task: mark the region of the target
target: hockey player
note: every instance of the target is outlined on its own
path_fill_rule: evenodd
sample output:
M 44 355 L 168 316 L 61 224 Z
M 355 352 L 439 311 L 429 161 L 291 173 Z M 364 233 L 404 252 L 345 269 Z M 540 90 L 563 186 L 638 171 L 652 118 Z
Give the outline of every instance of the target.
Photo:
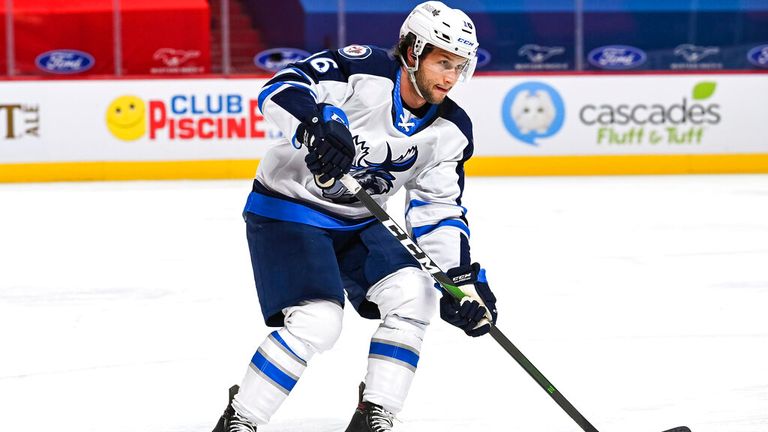
M 471 122 L 466 113 L 446 95 L 455 84 L 472 76 L 478 45 L 474 25 L 468 16 L 435 0 L 418 5 L 404 21 L 394 56 L 381 49 L 358 45 L 317 53 L 278 72 L 262 89 L 257 101 L 264 116 L 277 125 L 287 138 L 269 151 L 261 163 L 244 211 L 256 287 L 265 324 L 280 328 L 268 335 L 253 357 L 240 386 L 230 389 L 230 402 L 213 432 L 255 431 L 258 425 L 265 425 L 282 404 L 315 354 L 331 349 L 340 334 L 345 296 L 361 316 L 381 321 L 370 342 L 367 373 L 360 391 L 360 401 L 346 432 L 380 432 L 392 430 L 393 418 L 402 408 L 417 367 L 422 340 L 439 303 L 441 317 L 472 336 L 484 335 L 496 319 L 495 299 L 486 282 L 484 270 L 470 259 L 469 230 L 461 202 L 464 183 L 464 164 L 473 153 Z M 441 301 L 431 277 L 388 231 L 336 180 L 350 172 L 380 205 L 404 186 L 407 192 L 406 224 L 414 239 L 469 297 L 460 303 L 444 292 Z

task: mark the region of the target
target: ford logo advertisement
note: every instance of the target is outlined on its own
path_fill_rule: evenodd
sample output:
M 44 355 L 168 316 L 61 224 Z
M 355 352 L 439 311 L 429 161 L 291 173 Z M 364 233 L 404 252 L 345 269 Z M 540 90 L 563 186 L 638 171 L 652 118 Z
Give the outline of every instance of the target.
M 483 67 L 490 63 L 491 59 L 491 55 L 490 52 L 482 48 L 478 48 L 476 56 L 477 56 L 477 63 L 476 67 L 479 68 Z
M 272 48 L 258 53 L 254 58 L 254 64 L 258 67 L 267 71 L 275 72 L 280 70 L 289 64 L 302 60 L 310 56 L 310 53 L 299 49 L 291 48 Z
M 588 59 L 589 63 L 598 68 L 612 70 L 625 70 L 635 68 L 641 65 L 646 61 L 647 57 L 646 53 L 640 49 L 632 46 L 616 45 L 610 45 L 597 48 L 591 51 L 588 55 Z
M 768 68 L 768 45 L 762 45 L 754 48 L 749 51 L 747 55 L 748 60 L 753 64 L 759 67 Z
M 95 63 L 94 57 L 86 52 L 75 50 L 62 49 L 45 52 L 36 57 L 35 63 L 41 71 L 57 74 L 74 74 L 83 72 L 92 68 Z

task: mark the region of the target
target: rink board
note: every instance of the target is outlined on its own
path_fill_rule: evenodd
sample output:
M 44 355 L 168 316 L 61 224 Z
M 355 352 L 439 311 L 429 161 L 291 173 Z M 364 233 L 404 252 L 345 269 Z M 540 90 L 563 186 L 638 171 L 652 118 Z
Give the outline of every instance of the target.
M 472 116 L 476 155 L 466 168 L 469 175 L 563 175 L 711 173 L 768 173 L 768 136 L 763 132 L 768 113 L 768 74 L 673 75 L 612 75 L 482 76 L 456 87 L 451 95 Z M 257 108 L 258 92 L 265 79 L 183 79 L 161 80 L 0 81 L 0 182 L 26 181 L 249 178 L 280 132 L 266 121 Z

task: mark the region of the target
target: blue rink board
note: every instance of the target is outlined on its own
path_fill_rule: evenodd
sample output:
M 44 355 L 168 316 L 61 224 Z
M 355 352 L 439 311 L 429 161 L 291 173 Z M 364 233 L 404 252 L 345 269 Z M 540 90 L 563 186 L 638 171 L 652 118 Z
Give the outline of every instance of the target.
M 714 11 L 737 10 L 749 11 L 760 10 L 768 10 L 768 1 L 763 0 L 606 0 L 583 0 L 584 11 L 693 11 Z M 467 0 L 463 1 L 443 1 L 449 6 L 459 8 L 467 12 L 535 12 L 574 11 L 576 2 L 572 0 L 557 0 L 541 1 L 519 0 Z M 344 0 L 345 11 L 356 13 L 384 13 L 388 12 L 407 13 L 413 8 L 416 2 L 408 0 L 391 0 L 376 2 L 368 0 Z M 300 0 L 304 10 L 310 13 L 323 13 L 336 12 L 339 4 L 338 0 Z
M 448 2 L 451 6 L 463 8 L 476 24 L 483 57 L 488 61 L 478 67 L 478 71 L 505 71 L 574 70 L 579 62 L 588 70 L 600 70 L 587 59 L 589 53 L 604 46 L 630 46 L 643 52 L 645 60 L 629 69 L 636 70 L 709 69 L 737 70 L 752 69 L 768 69 L 768 64 L 761 63 L 764 56 L 753 54 L 764 45 L 768 45 L 768 0 L 584 0 L 583 27 L 584 58 L 576 60 L 576 17 L 573 0 L 556 0 L 545 2 L 525 0 L 504 1 L 473 0 Z M 337 0 L 282 0 L 279 7 L 271 6 L 268 13 L 258 0 L 247 0 L 259 12 L 254 18 L 270 47 L 292 47 L 312 52 L 337 47 L 338 27 Z M 394 45 L 404 17 L 413 6 L 414 1 L 394 0 L 375 2 L 364 0 L 345 0 L 346 43 L 366 44 L 389 48 Z M 693 45 L 693 49 L 708 50 L 707 56 L 694 62 L 682 57 L 680 45 Z M 548 53 L 545 60 L 536 62 L 530 46 Z

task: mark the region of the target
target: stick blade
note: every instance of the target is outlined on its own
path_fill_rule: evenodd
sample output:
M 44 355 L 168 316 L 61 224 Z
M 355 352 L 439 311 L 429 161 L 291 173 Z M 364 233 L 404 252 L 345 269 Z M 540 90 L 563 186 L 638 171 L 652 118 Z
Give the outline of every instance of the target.
M 686 426 L 678 426 L 680 427 L 676 427 L 662 432 L 691 432 L 691 429 Z

